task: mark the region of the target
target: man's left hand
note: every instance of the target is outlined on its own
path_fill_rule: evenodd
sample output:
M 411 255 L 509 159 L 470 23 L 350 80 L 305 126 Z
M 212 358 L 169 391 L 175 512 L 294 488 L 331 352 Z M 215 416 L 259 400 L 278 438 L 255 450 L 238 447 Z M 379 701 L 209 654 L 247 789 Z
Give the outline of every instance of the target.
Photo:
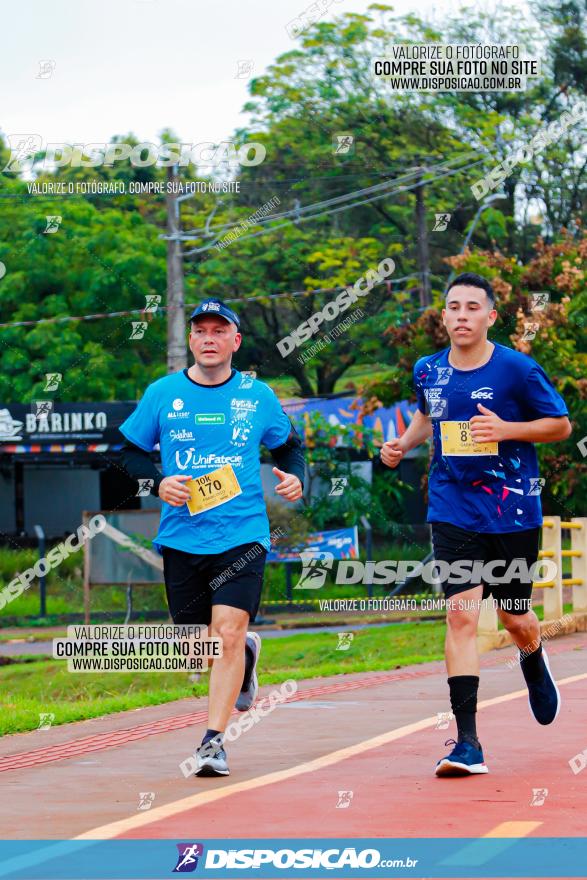
M 273 473 L 278 477 L 280 481 L 275 488 L 275 492 L 290 502 L 298 501 L 302 496 L 302 486 L 301 482 L 297 476 L 282 471 L 276 467 L 273 467 Z
M 497 442 L 509 439 L 508 432 L 508 427 L 509 423 L 503 420 L 496 414 L 478 402 L 477 407 L 482 414 L 474 416 L 470 421 L 471 431 L 471 435 L 474 441 L 480 443 Z

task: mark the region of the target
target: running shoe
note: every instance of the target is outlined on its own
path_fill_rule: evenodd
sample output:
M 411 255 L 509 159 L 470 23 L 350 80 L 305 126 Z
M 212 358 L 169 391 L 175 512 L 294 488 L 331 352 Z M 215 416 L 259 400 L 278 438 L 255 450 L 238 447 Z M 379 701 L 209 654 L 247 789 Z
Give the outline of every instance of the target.
M 450 754 L 437 762 L 435 773 L 437 777 L 462 776 L 488 773 L 488 769 L 484 761 L 483 754 L 481 747 L 477 748 L 466 740 L 461 740 L 457 743 L 453 738 L 445 742 L 445 746 L 452 744 L 455 746 Z
M 226 753 L 223 747 L 223 734 L 218 734 L 217 736 L 209 740 L 198 748 L 196 753 L 197 763 L 197 769 L 195 775 L 203 777 L 224 776 L 230 775 L 226 757 Z
M 559 691 L 551 672 L 547 655 L 543 646 L 541 658 L 542 677 L 537 681 L 526 681 L 529 693 L 529 704 L 530 710 L 536 720 L 542 725 L 548 725 L 556 719 L 561 707 L 561 699 Z M 523 665 L 521 664 L 524 675 Z
M 261 648 L 261 638 L 257 633 L 248 631 L 246 641 L 246 649 L 252 656 L 252 660 L 247 665 L 242 687 L 236 701 L 236 709 L 241 712 L 245 712 L 253 706 L 258 694 L 258 682 L 256 668 Z

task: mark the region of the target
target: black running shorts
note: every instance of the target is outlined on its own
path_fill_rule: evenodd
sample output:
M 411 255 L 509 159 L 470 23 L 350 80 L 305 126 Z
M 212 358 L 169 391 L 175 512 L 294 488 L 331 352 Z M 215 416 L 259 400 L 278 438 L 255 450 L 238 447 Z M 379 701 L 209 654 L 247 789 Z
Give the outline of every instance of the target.
M 192 554 L 163 546 L 164 575 L 168 606 L 174 623 L 207 625 L 211 624 L 212 606 L 218 604 L 228 605 L 248 612 L 251 623 L 255 618 L 259 607 L 263 582 L 264 567 L 267 551 L 259 542 L 253 542 L 240 545 L 218 554 Z
M 483 584 L 483 599 L 492 595 L 502 610 L 514 614 L 523 614 L 531 609 L 532 577 L 525 577 L 538 558 L 540 534 L 540 527 L 511 533 L 480 533 L 470 532 L 446 522 L 431 523 L 435 562 L 453 563 L 467 560 L 467 565 L 461 566 L 461 572 L 468 571 L 469 561 L 473 563 L 471 567 L 472 578 L 463 583 L 466 578 L 454 571 L 447 575 L 439 566 L 439 572 L 444 593 L 447 599 Z M 495 581 L 485 576 L 475 576 L 475 565 L 477 561 L 477 572 L 484 563 L 494 563 L 493 570 Z

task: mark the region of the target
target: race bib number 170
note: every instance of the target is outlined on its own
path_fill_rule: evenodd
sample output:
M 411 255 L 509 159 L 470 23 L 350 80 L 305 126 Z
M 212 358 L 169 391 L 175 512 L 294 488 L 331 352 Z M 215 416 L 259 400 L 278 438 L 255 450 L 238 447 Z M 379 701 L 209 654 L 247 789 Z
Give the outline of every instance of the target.
M 242 493 L 237 477 L 231 465 L 227 464 L 215 470 L 187 482 L 186 487 L 191 491 L 191 498 L 186 502 L 191 515 L 195 515 L 223 504 Z
M 442 450 L 442 456 L 455 456 L 498 455 L 498 442 L 477 443 L 472 438 L 469 421 L 440 421 L 440 427 Z

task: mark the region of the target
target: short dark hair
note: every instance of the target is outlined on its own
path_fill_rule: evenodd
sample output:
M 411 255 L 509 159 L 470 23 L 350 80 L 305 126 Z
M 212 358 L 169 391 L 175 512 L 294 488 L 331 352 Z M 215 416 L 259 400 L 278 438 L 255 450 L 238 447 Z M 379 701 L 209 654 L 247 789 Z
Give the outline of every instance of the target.
M 463 286 L 468 286 L 483 289 L 486 293 L 493 307 L 496 300 L 494 291 L 489 281 L 485 278 L 475 273 L 462 273 L 454 278 L 450 283 L 445 295 L 447 295 L 453 287 L 458 285 Z

